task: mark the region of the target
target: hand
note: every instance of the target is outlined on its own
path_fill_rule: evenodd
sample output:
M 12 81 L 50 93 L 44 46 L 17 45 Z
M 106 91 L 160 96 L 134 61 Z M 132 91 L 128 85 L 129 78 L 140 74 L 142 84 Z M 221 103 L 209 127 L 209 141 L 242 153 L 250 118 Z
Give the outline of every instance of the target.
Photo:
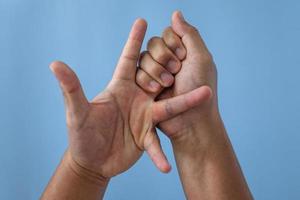
M 176 74 L 174 85 L 168 88 L 162 84 L 162 89 L 155 93 L 156 99 L 166 99 L 187 93 L 198 88 L 203 88 L 209 98 L 201 104 L 173 118 L 159 123 L 158 126 L 166 135 L 170 137 L 178 170 L 187 200 L 188 199 L 252 199 L 251 194 L 242 173 L 218 111 L 217 101 L 216 80 L 216 69 L 212 58 L 197 30 L 186 22 L 183 18 L 180 12 L 174 12 L 172 19 L 172 26 L 164 30 L 162 38 L 154 37 L 148 43 L 148 51 L 143 53 L 140 61 L 141 71 L 145 71 L 148 75 L 148 79 L 137 79 L 139 85 L 146 91 L 148 91 L 147 83 L 153 80 L 157 80 L 159 72 L 163 69 Z M 175 107 L 171 107 L 169 111 L 171 114 Z
M 175 74 L 175 82 L 173 86 L 165 89 L 161 92 L 161 90 L 156 92 L 157 99 L 165 99 L 181 95 L 206 85 L 212 90 L 212 98 L 208 101 L 193 108 L 169 120 L 164 121 L 158 124 L 159 128 L 168 136 L 171 138 L 175 138 L 180 137 L 184 130 L 192 128 L 204 119 L 216 114 L 218 111 L 216 89 L 216 69 L 212 57 L 196 29 L 185 21 L 180 12 L 175 12 L 172 17 L 172 27 L 168 27 L 163 33 L 162 38 L 156 37 L 149 40 L 148 45 L 148 51 L 142 54 L 141 64 L 141 68 L 149 74 L 148 80 L 156 79 L 158 73 L 151 69 L 155 62 L 156 64 L 156 71 L 160 71 L 160 69 L 165 69 Z M 146 79 L 137 82 L 145 91 L 149 90 L 145 85 Z
M 75 74 L 67 65 L 60 62 L 55 62 L 50 66 L 60 83 L 65 99 L 67 121 L 69 137 L 69 147 L 68 151 L 72 159 L 73 165 L 87 170 L 95 175 L 108 178 L 116 175 L 126 170 L 136 162 L 145 149 L 157 167 L 163 172 L 169 172 L 170 166 L 161 148 L 155 128 L 156 124 L 175 116 L 205 101 L 207 95 L 205 88 L 199 88 L 185 94 L 155 102 L 153 92 L 159 90 L 160 85 L 155 82 L 150 82 L 151 92 L 146 92 L 139 87 L 136 83 L 136 69 L 142 43 L 146 30 L 146 22 L 143 20 L 137 20 L 134 24 L 115 71 L 112 79 L 107 88 L 90 102 L 86 99 L 78 78 Z M 167 84 L 172 84 L 174 80 L 170 77 Z M 143 78 L 143 74 L 139 73 L 138 78 Z

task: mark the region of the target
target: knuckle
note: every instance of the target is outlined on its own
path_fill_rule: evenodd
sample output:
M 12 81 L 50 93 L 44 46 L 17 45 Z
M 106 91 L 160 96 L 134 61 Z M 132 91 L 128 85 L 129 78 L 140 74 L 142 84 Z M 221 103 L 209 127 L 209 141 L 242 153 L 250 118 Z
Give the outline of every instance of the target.
M 142 64 L 141 62 L 141 66 L 140 66 L 142 70 L 143 70 L 149 75 L 159 81 L 160 79 L 161 72 L 162 73 L 164 72 L 169 73 L 155 61 L 153 59 L 150 55 L 149 58 L 144 60 Z
M 140 55 L 139 57 L 138 66 L 141 66 L 144 61 L 145 63 L 145 56 L 148 52 L 147 51 L 143 51 Z
M 179 46 L 177 38 L 171 27 L 168 27 L 163 33 L 163 39 L 166 44 L 172 49 L 174 49 Z
M 161 38 L 157 36 L 153 36 L 155 37 L 150 38 L 147 44 L 147 49 L 151 49 L 157 45 L 161 40 Z
M 187 30 L 188 34 L 198 34 L 199 32 L 197 28 L 191 25 L 190 25 Z
M 149 40 L 147 48 L 149 52 L 149 53 L 153 59 L 159 63 L 164 64 L 169 57 L 170 57 L 168 49 L 165 43 L 162 38 L 158 37 L 154 37 Z
M 151 68 L 149 68 L 147 72 L 148 74 L 159 82 L 161 83 L 160 80 L 161 79 L 160 76 L 161 72 L 162 74 L 162 70 L 159 68 L 153 65 Z
M 213 61 L 213 57 L 211 53 L 209 52 L 205 52 L 207 53 L 203 54 L 201 60 L 202 58 L 203 63 L 207 64 L 211 64 Z
M 174 111 L 170 103 L 169 102 L 168 100 L 165 105 L 165 109 L 166 113 L 168 116 L 172 116 L 174 112 Z
M 140 55 L 139 62 L 139 66 L 143 68 L 143 66 L 147 65 L 147 64 L 149 61 L 149 57 L 151 57 L 148 52 L 144 52 Z
M 161 50 L 159 52 L 158 50 L 155 56 L 155 58 L 158 62 L 163 63 L 168 59 L 168 55 L 165 51 Z
M 193 56 L 192 55 L 192 60 L 193 60 L 200 63 L 204 65 L 208 65 L 212 63 L 213 62 L 213 58 L 211 54 L 208 52 L 202 52 L 197 54 Z
M 168 37 L 172 35 L 173 35 L 173 31 L 171 27 L 170 26 L 166 28 L 165 27 L 165 31 L 164 29 L 162 36 L 163 34 L 163 37 Z
M 132 54 L 128 53 L 124 53 L 122 57 L 123 57 L 124 60 L 135 61 L 137 61 L 139 59 L 139 55 Z

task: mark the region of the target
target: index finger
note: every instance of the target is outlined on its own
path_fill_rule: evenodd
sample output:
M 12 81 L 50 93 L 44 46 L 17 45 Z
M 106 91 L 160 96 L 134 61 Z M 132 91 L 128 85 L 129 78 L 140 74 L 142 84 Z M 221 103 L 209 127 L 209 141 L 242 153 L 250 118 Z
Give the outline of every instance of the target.
M 143 19 L 137 19 L 134 23 L 131 30 L 127 41 L 125 45 L 114 73 L 114 78 L 120 79 L 133 80 L 135 79 L 135 75 L 137 67 L 137 63 L 139 58 L 140 50 L 143 42 L 147 27 L 147 22 Z

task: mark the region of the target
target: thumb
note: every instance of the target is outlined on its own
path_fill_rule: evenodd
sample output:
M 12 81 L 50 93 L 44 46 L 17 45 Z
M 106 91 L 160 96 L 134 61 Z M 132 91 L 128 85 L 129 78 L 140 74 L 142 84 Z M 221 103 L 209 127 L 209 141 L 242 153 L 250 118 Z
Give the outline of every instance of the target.
M 188 110 L 198 105 L 200 105 L 204 103 L 211 97 L 212 93 L 210 87 L 206 86 L 201 86 L 201 87 L 193 90 L 187 93 L 167 99 L 162 100 L 155 102 L 154 106 L 153 107 L 153 119 L 154 123 L 158 123 L 174 117 L 179 114 Z
M 50 66 L 51 71 L 53 72 L 57 79 L 60 84 L 62 92 L 63 92 L 66 109 L 67 115 L 68 124 L 75 122 L 75 125 L 77 120 L 79 120 L 84 116 L 82 114 L 86 112 L 88 105 L 88 101 L 85 96 L 83 91 L 79 80 L 75 73 L 72 69 L 62 62 L 56 61 L 57 62 L 53 62 Z
M 172 28 L 175 33 L 179 36 L 181 37 L 182 41 L 186 48 L 188 52 L 195 51 L 200 52 L 198 51 L 208 52 L 208 50 L 206 46 L 197 29 L 193 26 L 188 23 L 184 18 L 181 12 L 179 11 L 175 11 L 172 16 Z

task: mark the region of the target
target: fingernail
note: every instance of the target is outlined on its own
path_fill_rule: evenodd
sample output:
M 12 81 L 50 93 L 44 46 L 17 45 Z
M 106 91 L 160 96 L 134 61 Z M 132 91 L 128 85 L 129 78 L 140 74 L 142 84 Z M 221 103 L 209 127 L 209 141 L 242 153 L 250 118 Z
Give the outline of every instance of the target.
M 161 74 L 161 79 L 166 86 L 170 86 L 173 82 L 173 76 L 168 73 L 164 72 Z
M 169 61 L 166 66 L 167 70 L 172 73 L 176 73 L 177 71 L 177 62 L 173 60 L 169 60 Z
M 185 51 L 181 48 L 177 48 L 175 51 L 176 56 L 181 60 L 184 59 L 185 55 Z
M 149 85 L 151 89 L 156 91 L 157 90 L 158 90 L 160 86 L 158 82 L 157 84 L 157 82 L 152 80 L 153 81 L 150 81 Z
M 181 11 L 178 11 L 178 15 L 181 20 L 184 21 L 185 21 L 185 20 Z

